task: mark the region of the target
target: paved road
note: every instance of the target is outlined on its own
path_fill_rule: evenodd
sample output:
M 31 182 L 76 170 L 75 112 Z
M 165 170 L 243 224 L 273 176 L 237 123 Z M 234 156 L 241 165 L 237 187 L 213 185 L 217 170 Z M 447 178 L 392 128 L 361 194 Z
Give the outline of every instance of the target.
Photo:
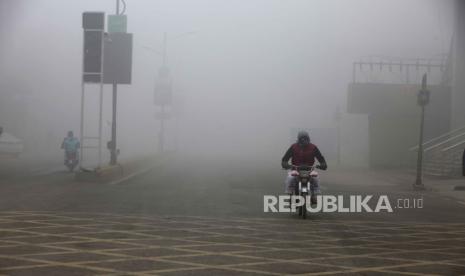
M 263 213 L 263 194 L 276 195 L 281 194 L 284 172 L 276 169 L 276 162 L 262 163 L 227 160 L 201 160 L 183 157 L 172 159 L 143 174 L 117 185 L 74 182 L 72 176 L 64 172 L 30 178 L 0 180 L 0 275 L 284 275 L 288 274 L 363 275 L 465 275 L 465 226 L 464 205 L 432 192 L 418 193 L 410 191 L 410 176 L 402 174 L 363 172 L 347 170 L 332 170 L 321 173 L 324 194 L 372 194 L 376 195 L 387 194 L 394 204 L 400 199 L 423 199 L 423 209 L 406 209 L 394 208 L 394 213 L 317 213 L 304 221 L 291 214 Z

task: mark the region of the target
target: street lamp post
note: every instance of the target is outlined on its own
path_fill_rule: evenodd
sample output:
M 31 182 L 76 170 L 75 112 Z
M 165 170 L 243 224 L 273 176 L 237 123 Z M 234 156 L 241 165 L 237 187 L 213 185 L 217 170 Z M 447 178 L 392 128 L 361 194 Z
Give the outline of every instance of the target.
M 424 190 L 425 188 L 422 182 L 422 173 L 423 151 L 423 141 L 424 127 L 425 107 L 429 102 L 430 92 L 427 88 L 427 76 L 425 72 L 422 79 L 422 86 L 418 94 L 418 104 L 421 108 L 421 116 L 420 127 L 419 140 L 417 160 L 417 167 L 416 180 L 413 186 L 414 190 Z

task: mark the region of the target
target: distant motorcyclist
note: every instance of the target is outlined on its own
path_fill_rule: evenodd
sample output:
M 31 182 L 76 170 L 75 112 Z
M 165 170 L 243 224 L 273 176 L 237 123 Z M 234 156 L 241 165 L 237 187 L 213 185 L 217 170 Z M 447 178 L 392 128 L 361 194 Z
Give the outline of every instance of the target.
M 73 131 L 68 131 L 67 135 L 64 139 L 61 145 L 61 148 L 65 150 L 64 163 L 72 172 L 74 168 L 78 163 L 79 158 L 78 157 L 78 151 L 80 147 L 80 143 L 78 139 L 74 137 Z
M 325 159 L 321 153 L 317 146 L 311 143 L 309 134 L 305 131 L 300 131 L 297 138 L 297 142 L 291 145 L 282 158 L 281 163 L 282 168 L 286 169 L 290 169 L 294 166 L 313 166 L 315 162 L 316 158 L 320 164 L 316 167 L 322 170 L 327 170 L 327 165 Z M 285 189 L 286 193 L 291 194 L 298 188 L 296 177 L 289 173 L 285 181 Z M 312 204 L 316 203 L 316 197 L 313 195 L 320 193 L 319 186 L 319 180 L 317 177 L 311 178 L 312 200 L 311 198 Z M 291 165 L 289 164 L 289 160 L 291 160 Z

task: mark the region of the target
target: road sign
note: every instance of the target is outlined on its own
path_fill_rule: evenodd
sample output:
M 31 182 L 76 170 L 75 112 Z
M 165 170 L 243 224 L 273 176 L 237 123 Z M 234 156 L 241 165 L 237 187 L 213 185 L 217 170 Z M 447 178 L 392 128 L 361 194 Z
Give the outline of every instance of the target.
M 109 33 L 105 40 L 104 49 L 105 49 L 103 67 L 103 82 L 107 84 L 117 83 L 118 84 L 131 84 L 132 74 L 132 50 L 133 38 L 131 33 Z
M 104 28 L 104 22 L 105 14 L 102 12 L 84 12 L 82 15 L 82 25 L 83 29 L 99 30 L 103 30 Z
M 127 19 L 126 15 L 109 15 L 108 18 L 108 32 L 111 33 L 126 33 L 127 31 Z
M 422 87 L 417 96 L 418 96 L 417 101 L 419 106 L 425 106 L 429 103 L 430 97 L 430 92 L 427 88 L 427 76 L 428 75 L 424 74 L 422 80 Z
M 425 106 L 429 103 L 430 95 L 430 91 L 428 90 L 423 90 L 423 89 L 419 91 L 418 96 L 418 104 L 421 106 Z
M 102 50 L 105 15 L 103 12 L 84 12 L 82 15 L 82 24 L 84 31 L 84 45 L 83 54 L 84 58 L 83 71 L 83 82 L 88 83 L 100 83 L 102 80 Z

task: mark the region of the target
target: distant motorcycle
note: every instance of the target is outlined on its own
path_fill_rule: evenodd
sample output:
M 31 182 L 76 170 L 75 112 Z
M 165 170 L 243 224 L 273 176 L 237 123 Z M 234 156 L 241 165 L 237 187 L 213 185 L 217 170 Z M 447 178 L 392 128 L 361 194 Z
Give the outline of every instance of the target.
M 66 151 L 65 154 L 65 166 L 70 170 L 68 171 L 73 172 L 75 168 L 78 164 L 79 163 L 78 152 L 76 151 Z
M 311 199 L 315 198 L 314 190 L 311 186 L 311 179 L 318 177 L 318 172 L 314 169 L 318 169 L 318 165 L 314 166 L 291 166 L 291 175 L 297 178 L 298 185 L 295 187 L 294 192 L 291 196 L 298 195 L 302 197 L 304 201 L 303 204 L 299 204 L 298 208 L 299 216 L 306 220 L 307 214 L 307 209 L 306 207 L 309 194 Z M 309 202 L 312 204 L 317 202 Z

